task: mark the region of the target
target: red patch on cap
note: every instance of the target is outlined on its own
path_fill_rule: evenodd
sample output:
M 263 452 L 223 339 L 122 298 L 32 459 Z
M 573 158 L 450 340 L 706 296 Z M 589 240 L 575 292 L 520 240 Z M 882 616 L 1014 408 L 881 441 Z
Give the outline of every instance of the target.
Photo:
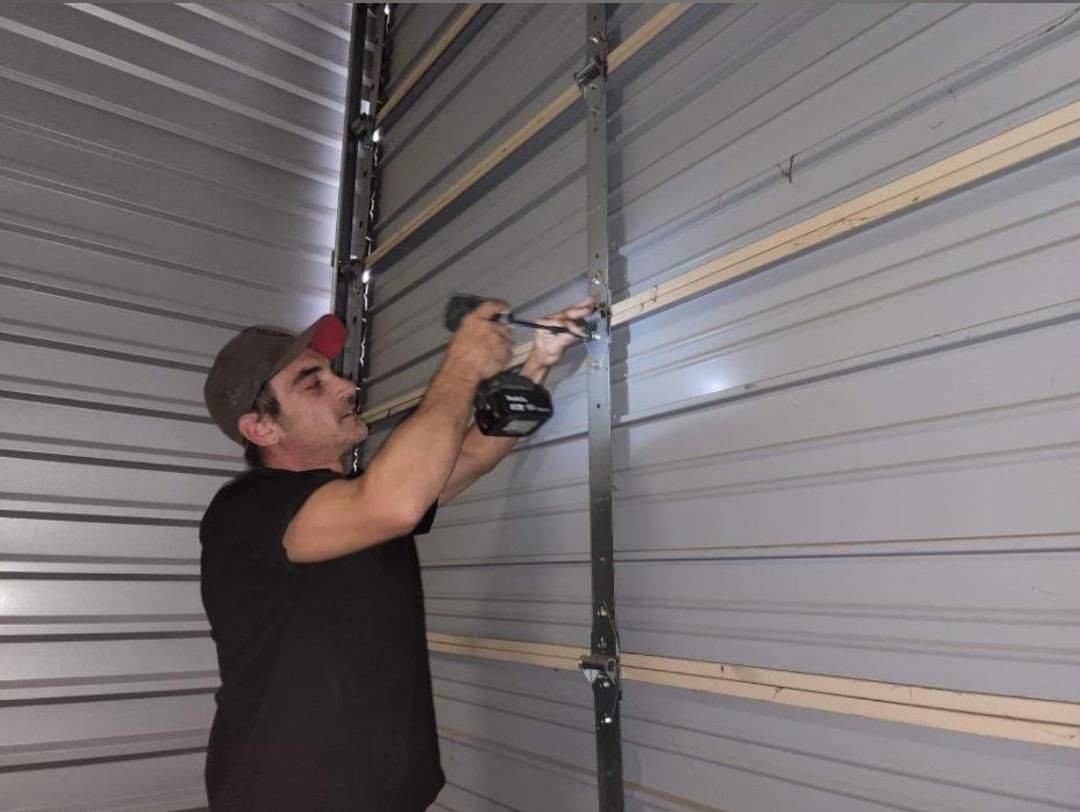
M 325 315 L 316 322 L 311 341 L 309 345 L 311 349 L 329 359 L 334 359 L 341 351 L 345 343 L 347 332 L 343 323 L 336 317 L 332 315 Z

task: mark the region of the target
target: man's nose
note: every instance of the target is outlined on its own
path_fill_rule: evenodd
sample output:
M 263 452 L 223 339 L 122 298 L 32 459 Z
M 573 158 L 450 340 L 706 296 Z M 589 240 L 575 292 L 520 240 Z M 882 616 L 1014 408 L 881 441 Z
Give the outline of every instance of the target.
M 335 376 L 339 391 L 339 397 L 354 403 L 356 396 L 356 387 L 354 383 L 340 376 Z

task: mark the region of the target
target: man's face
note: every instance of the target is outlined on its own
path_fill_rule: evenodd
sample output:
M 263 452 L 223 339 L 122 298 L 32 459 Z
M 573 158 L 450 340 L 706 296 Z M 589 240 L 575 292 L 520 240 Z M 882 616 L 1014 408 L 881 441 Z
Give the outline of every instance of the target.
M 352 383 L 331 372 L 329 359 L 308 348 L 296 359 L 271 379 L 271 385 L 281 406 L 281 414 L 277 421 L 283 431 L 280 442 L 282 449 L 317 458 L 335 459 L 367 436 L 368 428 L 354 411 L 355 388 Z

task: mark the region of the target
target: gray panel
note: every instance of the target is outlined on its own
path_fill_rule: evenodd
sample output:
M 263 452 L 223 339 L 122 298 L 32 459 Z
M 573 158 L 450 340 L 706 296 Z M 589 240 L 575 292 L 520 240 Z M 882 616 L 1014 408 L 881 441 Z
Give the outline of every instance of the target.
M 342 109 L 344 78 L 342 73 L 330 70 L 303 57 L 303 53 L 295 53 L 272 47 L 265 42 L 196 13 L 192 8 L 179 4 L 135 3 L 126 4 L 110 4 L 86 10 L 132 30 L 145 37 L 200 56 L 211 61 L 262 79 L 282 88 L 296 87 L 321 99 L 324 106 L 335 105 L 337 109 Z M 348 4 L 317 6 L 315 14 L 335 12 L 343 17 L 335 23 L 347 36 L 349 23 Z M 219 5 L 214 11 L 226 14 L 230 9 Z M 345 65 L 343 58 L 338 65 Z
M 143 758 L 84 763 L 64 768 L 63 780 L 58 780 L 54 770 L 44 769 L 14 772 L 4 775 L 5 796 L 12 798 L 13 809 L 37 808 L 99 810 L 116 809 L 110 803 L 134 803 L 141 812 L 166 812 L 204 808 L 205 794 L 200 778 L 204 757 L 201 752 L 188 752 L 181 746 L 178 753 L 166 741 L 159 753 L 148 753 Z M 94 804 L 87 804 L 87 787 L 106 788 L 96 795 L 109 795 L 109 789 L 123 789 L 124 797 L 113 795 L 113 801 Z
M 0 14 L 0 493 L 0 808 L 191 810 L 206 805 L 201 769 L 219 674 L 198 590 L 198 520 L 216 489 L 242 467 L 238 450 L 213 427 L 202 406 L 202 383 L 216 351 L 238 328 L 260 322 L 300 327 L 328 309 L 345 42 L 336 9 L 286 6 L 216 9 L 200 6 L 7 4 Z
M 1080 288 L 1076 287 L 1077 150 L 1073 148 L 616 332 L 616 542 L 623 646 L 630 651 L 975 691 L 1078 701 L 1076 438 Z M 612 274 L 617 292 L 635 293 L 1080 97 L 1077 5 L 868 4 L 695 7 L 612 79 L 609 123 Z M 624 713 L 628 809 L 761 810 L 1077 810 L 1080 775 L 1070 751 L 630 683 Z M 453 634 L 586 646 L 588 630 L 586 407 L 580 353 L 560 368 L 555 420 L 441 516 L 421 548 L 431 629 Z M 459 289 L 499 295 L 534 312 L 571 301 L 585 269 L 583 147 L 580 118 L 569 116 L 382 264 L 377 276 L 371 405 L 427 382 L 447 339 L 439 320 L 446 297 Z M 440 800 L 444 809 L 591 809 L 592 787 L 576 766 L 591 765 L 588 688 L 576 675 L 435 656 L 439 708 L 451 784 Z M 579 28 L 564 9 L 502 8 L 388 134 L 382 189 L 382 233 L 392 233 L 566 83 Z M 644 24 L 655 9 L 626 5 L 612 15 L 613 45 Z M 418 5 L 404 19 L 418 31 L 436 22 Z
M 958 196 L 634 327 L 624 393 L 631 426 L 621 432 L 619 546 L 644 560 L 664 558 L 646 572 L 627 563 L 622 579 L 641 607 L 624 613 L 627 646 L 635 650 L 698 649 L 702 657 L 945 687 L 1076 700 L 1078 657 L 1068 628 L 1080 602 L 1058 579 L 1076 568 L 1074 477 L 1069 463 L 1076 435 L 1074 343 L 1079 334 L 1072 256 L 1077 242 L 1075 151 L 982 186 L 977 198 Z M 895 558 L 877 558 L 873 549 L 887 542 Z M 664 607 L 664 597 L 678 584 L 679 599 Z M 663 414 L 690 405 L 691 412 L 666 418 Z M 731 563 L 732 555 L 763 560 Z
M 533 812 L 552 810 L 587 810 L 595 807 L 595 749 L 592 733 L 590 694 L 583 678 L 577 674 L 535 669 L 523 666 L 433 654 L 432 659 L 433 685 L 440 736 L 440 748 L 449 786 L 438 797 L 444 808 L 465 812 L 512 809 Z
M 669 796 L 658 808 L 679 810 L 708 809 L 766 812 L 793 810 L 800 812 L 875 812 L 879 810 L 979 810 L 983 812 L 1037 812 L 1080 809 L 1080 776 L 1073 751 L 943 732 L 910 726 L 631 683 L 626 686 L 624 708 L 626 780 Z M 628 803 L 627 810 L 657 808 Z
M 392 49 L 387 78 L 388 96 L 394 92 L 396 86 L 428 53 L 443 31 L 464 8 L 462 4 L 437 4 L 425 5 L 410 3 L 401 3 L 394 6 L 392 21 Z
M 380 229 L 391 232 L 540 110 L 569 84 L 568 77 L 579 65 L 583 45 L 566 32 L 580 30 L 583 8 L 572 5 L 505 5 L 470 41 L 467 48 L 454 59 L 386 134 L 383 170 L 388 176 L 396 166 L 408 165 L 406 170 L 397 170 L 397 181 L 384 186 L 380 198 Z
M 488 194 L 465 224 L 457 219 L 433 235 L 434 252 L 417 252 L 391 264 L 385 280 L 377 276 L 373 345 L 384 349 L 373 354 L 371 372 L 374 378 L 369 404 L 427 381 L 433 369 L 411 374 L 402 368 L 412 360 L 443 348 L 449 337 L 441 321 L 447 299 L 459 290 L 504 298 L 531 314 L 539 314 L 537 301 L 559 289 L 565 302 L 584 293 L 584 277 L 586 252 L 584 231 L 577 224 L 584 211 L 584 142 L 579 138 L 568 144 L 562 139 Z M 536 199 L 544 200 L 544 206 L 535 207 Z M 527 333 L 520 333 L 516 340 L 525 340 Z M 397 288 L 406 292 L 397 299 Z M 581 288 L 571 293 L 571 284 Z
M 977 5 L 957 9 L 943 4 L 907 6 L 874 23 L 891 9 L 887 5 L 867 4 L 819 10 L 791 37 L 701 84 L 691 83 L 674 115 L 659 121 L 648 118 L 670 94 L 669 83 L 639 79 L 625 88 L 627 103 L 615 113 L 628 131 L 620 139 L 620 179 L 612 178 L 613 231 L 621 235 L 624 270 L 632 290 L 682 271 L 686 264 L 729 250 L 992 135 L 1012 125 L 1077 98 L 1075 39 L 1080 23 L 1075 17 L 1055 27 L 1069 7 L 1038 4 L 1009 4 L 986 16 Z M 680 46 L 681 56 L 726 55 L 727 38 L 738 34 L 738 25 L 718 32 L 705 48 L 693 40 Z M 767 5 L 747 10 L 739 22 L 756 14 L 811 13 Z M 795 155 L 790 183 L 785 175 Z
M 454 215 L 434 227 L 430 237 L 393 254 L 375 277 L 371 403 L 427 381 L 448 337 L 440 318 L 448 296 L 460 290 L 502 296 L 536 314 L 552 294 L 560 307 L 582 294 L 584 263 L 584 140 L 578 126 L 583 111 L 576 107 L 535 144 L 527 146 L 483 192 L 454 206 Z M 586 451 L 583 443 L 545 445 L 542 438 L 579 410 L 565 405 L 556 387 L 556 418 L 523 453 L 519 450 L 465 496 L 440 510 L 435 532 L 420 541 L 429 629 L 453 634 L 565 643 L 588 648 L 589 590 Z M 567 86 L 580 64 L 583 8 L 576 6 L 503 6 L 388 130 L 379 205 L 381 234 L 391 232 Z M 582 677 L 434 655 L 433 664 L 444 768 L 450 781 L 436 808 L 458 810 L 515 809 L 590 809 L 596 802 L 590 692 Z M 411 6 L 401 25 L 432 31 L 445 13 L 434 6 Z M 384 439 L 388 426 L 379 426 L 364 452 L 370 456 Z M 563 377 L 583 361 L 576 352 Z

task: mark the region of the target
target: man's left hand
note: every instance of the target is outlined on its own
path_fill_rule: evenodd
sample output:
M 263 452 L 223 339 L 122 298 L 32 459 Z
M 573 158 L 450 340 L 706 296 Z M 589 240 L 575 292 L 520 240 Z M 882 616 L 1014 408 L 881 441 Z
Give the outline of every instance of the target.
M 572 333 L 554 332 L 538 329 L 534 332 L 533 345 L 526 366 L 546 372 L 560 360 L 566 349 L 587 337 L 585 331 L 577 324 L 578 320 L 586 317 L 595 310 L 595 301 L 589 298 L 557 313 L 533 320 L 538 324 L 568 328 Z

